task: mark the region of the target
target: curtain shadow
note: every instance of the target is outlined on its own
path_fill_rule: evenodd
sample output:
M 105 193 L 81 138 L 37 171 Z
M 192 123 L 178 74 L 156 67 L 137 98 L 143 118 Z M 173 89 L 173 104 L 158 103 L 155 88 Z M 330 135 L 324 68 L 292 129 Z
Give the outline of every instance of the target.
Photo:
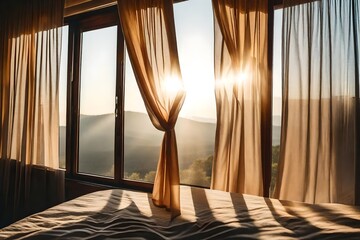
M 192 188 L 191 193 L 193 197 L 194 213 L 197 219 L 195 222 L 184 219 L 180 217 L 171 220 L 171 213 L 160 208 L 154 206 L 150 197 L 148 198 L 150 209 L 152 216 L 145 216 L 133 200 L 126 208 L 118 209 L 122 198 L 126 197 L 123 191 L 113 190 L 105 206 L 99 212 L 79 212 L 61 213 L 57 214 L 55 218 L 73 217 L 88 215 L 87 217 L 77 222 L 64 225 L 43 232 L 39 232 L 31 234 L 20 233 L 13 236 L 14 239 L 25 237 L 29 239 L 70 238 L 81 238 L 92 239 L 115 238 L 128 239 L 132 238 L 155 239 L 220 239 L 218 238 L 229 239 L 248 238 L 251 234 L 255 234 L 261 231 L 253 223 L 253 219 L 247 220 L 245 219 L 248 214 L 244 214 L 246 207 L 234 207 L 237 216 L 236 219 L 240 222 L 242 227 L 234 227 L 225 222 L 217 220 L 213 214 L 206 195 L 206 190 L 197 188 Z M 159 218 L 159 211 L 167 213 L 169 222 L 165 223 L 157 222 L 155 218 Z M 246 202 L 241 198 L 232 196 L 233 204 L 243 204 Z
M 324 207 L 326 206 L 316 205 L 310 205 L 305 207 L 307 207 L 307 208 L 315 213 L 319 213 L 319 217 L 320 216 L 328 221 L 332 222 L 336 224 L 350 227 L 355 228 L 360 228 L 360 220 L 358 219 L 352 218 L 345 215 L 339 212 L 335 212 L 330 208 Z M 354 207 L 353 211 L 354 210 L 357 210 L 359 217 L 360 215 L 360 209 Z
M 205 190 L 200 188 L 191 187 L 191 194 L 192 196 L 194 209 L 196 218 L 197 218 L 197 225 L 201 227 L 206 222 L 210 222 L 215 220 L 215 218 L 212 213 L 209 203 L 206 196 Z
M 321 229 L 313 225 L 308 221 L 295 212 L 288 208 L 281 203 L 283 202 L 279 200 L 279 201 L 284 207 L 286 211 L 290 216 L 283 216 L 279 213 L 277 211 L 273 204 L 269 198 L 264 198 L 265 202 L 269 209 L 273 217 L 280 225 L 289 230 L 293 232 L 293 234 L 290 234 L 289 237 L 302 236 L 306 236 L 312 233 L 320 232 L 322 230 Z
M 167 237 L 160 233 L 159 228 L 155 223 L 153 218 L 143 215 L 134 201 L 132 200 L 126 208 L 119 208 L 123 197 L 127 197 L 122 190 L 112 190 L 112 192 L 104 207 L 100 210 L 96 212 L 81 212 L 77 214 L 80 216 L 86 214 L 88 217 L 78 222 L 72 223 L 55 228 L 48 231 L 37 233 L 27 237 L 27 239 L 49 239 L 49 237 L 71 239 L 71 238 L 102 239 L 110 238 L 113 239 L 133 239 L 137 238 L 150 239 L 164 239 Z M 14 239 L 22 236 L 20 235 L 15 235 Z M 65 212 L 62 216 L 68 216 Z M 150 206 L 154 207 L 151 201 Z M 72 211 L 71 216 L 74 214 Z
M 257 227 L 255 223 L 253 218 L 250 216 L 248 207 L 244 198 L 243 194 L 230 193 L 230 195 L 234 208 L 237 218 L 241 226 L 246 226 L 246 233 L 249 234 L 256 234 L 261 232 L 260 228 Z
M 280 213 L 270 200 L 264 197 L 265 203 L 259 207 L 268 207 L 274 219 L 268 224 L 261 224 L 264 230 L 257 226 L 257 218 L 252 217 L 251 210 L 257 211 L 259 206 L 253 208 L 248 206 L 246 200 L 242 194 L 229 193 L 229 201 L 225 200 L 226 205 L 221 205 L 222 199 L 215 207 L 212 203 L 213 199 L 208 199 L 207 190 L 198 188 L 191 188 L 192 203 L 195 210 L 190 212 L 195 215 L 194 221 L 179 217 L 171 220 L 171 213 L 164 209 L 155 207 L 151 199 L 151 195 L 146 195 L 147 199 L 140 199 L 140 202 L 130 197 L 125 191 L 116 189 L 111 192 L 104 206 L 98 211 L 86 211 L 62 212 L 57 210 L 53 216 L 50 212 L 34 216 L 30 224 L 35 220 L 35 225 L 32 229 L 33 233 L 17 233 L 11 239 L 25 238 L 30 239 L 47 239 L 51 238 L 70 239 L 102 239 L 106 238 L 117 239 L 132 239 L 136 238 L 149 239 L 235 239 L 258 238 L 269 231 L 270 235 L 293 238 L 353 238 L 360 237 L 357 231 L 343 233 L 338 232 L 334 235 L 333 231 L 325 231 L 313 225 L 306 219 L 291 208 L 291 202 L 280 201 L 287 214 Z M 58 226 L 50 229 L 41 218 L 51 221 L 65 218 L 74 219 L 78 217 L 79 221 Z M 351 221 L 355 222 L 352 218 L 340 215 L 330 210 L 329 221 L 341 218 L 346 224 Z M 149 203 L 150 215 L 145 214 L 139 204 L 145 203 Z M 274 221 L 278 222 L 283 230 L 275 228 L 274 233 L 267 228 L 273 226 Z M 329 211 L 326 207 L 320 206 L 313 211 Z M 127 201 L 128 205 L 120 210 L 122 201 Z M 159 222 L 158 218 L 164 218 L 164 222 Z M 44 228 L 48 228 L 42 232 L 36 232 Z M 292 232 L 284 232 L 285 228 Z M 308 210 L 305 206 L 302 210 Z M 310 211 L 312 205 L 309 205 Z

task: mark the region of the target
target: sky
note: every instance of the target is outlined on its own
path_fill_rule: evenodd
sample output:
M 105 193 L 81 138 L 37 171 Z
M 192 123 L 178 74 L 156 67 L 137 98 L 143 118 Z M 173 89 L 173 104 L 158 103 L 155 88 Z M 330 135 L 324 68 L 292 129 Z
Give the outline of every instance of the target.
M 186 94 L 186 98 L 183 107 L 180 112 L 180 117 L 211 122 L 215 122 L 216 116 L 215 98 L 214 91 L 215 86 L 213 61 L 214 57 L 214 42 L 213 17 L 211 0 L 190 0 L 174 4 L 174 14 L 180 65 Z M 93 115 L 113 113 L 115 108 L 115 86 L 116 68 L 115 64 L 116 54 L 116 34 L 117 26 L 83 33 L 83 43 L 82 47 L 80 107 L 81 114 Z M 274 102 L 273 115 L 281 115 L 281 100 L 281 83 L 280 79 L 281 67 L 281 58 L 280 54 L 281 44 L 281 10 L 275 11 L 274 46 L 273 87 Z M 146 112 L 135 79 L 129 59 L 126 53 L 125 86 L 125 111 Z M 65 125 L 66 121 L 65 115 L 66 91 L 67 41 L 68 33 L 67 26 L 63 32 L 63 42 L 60 81 L 60 125 Z
M 281 48 L 282 40 L 281 42 L 282 32 L 282 9 L 279 9 L 274 11 L 274 29 L 273 50 L 273 79 L 274 77 L 273 84 L 273 96 L 279 98 L 281 98 L 282 94 L 281 91 L 282 87 L 281 82 L 281 71 L 282 67 L 281 60 Z
M 216 117 L 214 88 L 213 47 L 213 22 L 211 0 L 193 0 L 174 4 L 174 14 L 180 66 L 186 94 L 185 102 L 180 112 L 180 117 L 200 120 L 214 122 Z M 134 78 L 130 62 L 128 56 L 126 58 L 125 89 L 125 111 L 134 111 L 145 112 L 145 108 L 143 103 Z
M 60 69 L 59 90 L 59 118 L 59 122 L 61 126 L 65 126 L 66 124 L 66 103 L 67 95 L 66 97 L 67 91 L 67 67 L 68 59 L 67 55 L 68 49 L 68 40 L 67 42 L 68 36 L 68 26 L 64 26 L 62 30 L 62 41 L 61 56 Z
M 273 51 L 273 115 L 281 116 L 281 110 L 282 88 L 281 73 L 282 69 L 281 56 L 281 48 L 282 40 L 281 42 L 282 34 L 282 9 L 279 9 L 274 11 L 274 28 Z
M 115 107 L 116 79 L 117 37 L 117 26 L 114 26 L 90 31 L 84 32 L 82 36 L 82 51 L 80 91 L 80 114 L 89 115 L 97 115 L 110 113 L 114 113 Z

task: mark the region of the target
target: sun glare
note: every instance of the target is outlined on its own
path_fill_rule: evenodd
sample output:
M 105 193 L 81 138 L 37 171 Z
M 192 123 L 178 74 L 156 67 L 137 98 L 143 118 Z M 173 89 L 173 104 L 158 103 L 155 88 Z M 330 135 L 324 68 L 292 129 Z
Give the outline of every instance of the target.
M 168 76 L 164 81 L 164 86 L 166 93 L 171 95 L 175 95 L 179 92 L 184 91 L 184 87 L 182 82 L 179 78 L 178 76 L 172 75 L 170 76 Z
M 245 71 L 241 72 L 243 71 L 236 73 L 233 80 L 234 82 L 234 84 L 242 85 L 242 84 L 246 83 L 247 79 L 248 81 L 248 77 L 249 73 L 248 75 L 247 71 Z
M 224 87 L 224 86 L 228 87 L 232 87 L 236 86 L 239 87 L 244 85 L 250 81 L 251 75 L 250 71 L 246 70 L 248 71 L 235 71 L 237 72 L 232 71 L 225 76 L 223 78 L 216 81 L 216 86 L 219 87 Z

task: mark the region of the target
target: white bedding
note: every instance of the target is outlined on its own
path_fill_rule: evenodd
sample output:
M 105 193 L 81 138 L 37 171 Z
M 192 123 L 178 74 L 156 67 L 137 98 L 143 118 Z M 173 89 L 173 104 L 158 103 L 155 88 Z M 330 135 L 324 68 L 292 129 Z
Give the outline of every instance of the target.
M 19 239 L 23 238 L 42 239 L 51 239 L 55 238 L 66 239 L 117 239 L 121 238 L 130 239 L 237 239 L 241 238 L 264 239 L 289 239 L 293 238 L 316 239 L 360 239 L 360 208 L 339 204 L 319 204 L 315 205 L 270 199 L 242 194 L 235 194 L 218 191 L 181 186 L 181 209 L 182 215 L 171 221 L 169 212 L 164 209 L 155 207 L 152 203 L 150 194 L 126 190 L 109 190 L 92 193 L 64 203 L 19 221 L 7 227 L 0 230 L 0 238 L 8 238 Z

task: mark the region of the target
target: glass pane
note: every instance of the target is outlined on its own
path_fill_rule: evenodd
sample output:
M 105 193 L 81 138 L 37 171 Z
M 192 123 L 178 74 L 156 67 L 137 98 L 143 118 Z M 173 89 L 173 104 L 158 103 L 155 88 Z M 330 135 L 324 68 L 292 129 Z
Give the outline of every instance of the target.
M 117 36 L 117 26 L 95 30 L 82 33 L 82 47 L 80 93 L 79 152 L 79 172 L 110 177 L 114 177 L 114 158 L 115 124 L 115 116 L 114 112 L 115 106 L 116 70 Z
M 124 115 L 125 119 L 124 128 L 125 131 L 124 136 L 124 178 L 129 180 L 138 181 L 154 182 L 157 165 L 160 149 L 160 145 L 162 141 L 163 133 L 155 128 L 152 124 L 148 116 L 141 96 L 138 88 L 128 54 L 126 54 L 125 91 L 125 111 Z
M 186 91 L 186 98 L 177 123 L 176 128 L 181 183 L 207 187 L 210 187 L 215 137 L 216 124 L 216 107 L 214 90 L 215 86 L 214 73 L 214 40 L 213 19 L 212 4 L 210 0 L 202 1 L 191 0 L 179 3 L 174 5 L 174 12 L 180 64 L 184 83 Z
M 60 68 L 59 91 L 59 168 L 65 168 L 66 164 L 66 114 L 67 92 L 67 75 L 68 53 L 68 26 L 64 26 L 62 29 L 62 46 L 61 53 Z
M 211 170 L 214 146 L 216 113 L 215 106 L 213 56 L 213 23 L 211 1 L 206 1 L 189 1 L 175 4 L 174 9 L 177 39 L 181 69 L 186 91 L 186 98 L 177 123 L 176 128 L 181 183 L 203 186 L 210 186 Z M 124 175 L 125 179 L 150 182 L 154 181 L 163 133 L 153 126 L 148 116 L 135 79 L 128 56 L 126 56 L 125 105 L 125 118 Z
M 277 170 L 279 158 L 280 148 L 281 123 L 282 101 L 282 79 L 281 75 L 282 69 L 281 59 L 282 31 L 282 9 L 274 11 L 274 27 L 273 50 L 273 111 L 272 109 L 273 114 L 272 119 L 273 123 L 272 136 L 272 176 L 270 190 L 270 196 L 272 195 L 275 185 L 277 174 Z

